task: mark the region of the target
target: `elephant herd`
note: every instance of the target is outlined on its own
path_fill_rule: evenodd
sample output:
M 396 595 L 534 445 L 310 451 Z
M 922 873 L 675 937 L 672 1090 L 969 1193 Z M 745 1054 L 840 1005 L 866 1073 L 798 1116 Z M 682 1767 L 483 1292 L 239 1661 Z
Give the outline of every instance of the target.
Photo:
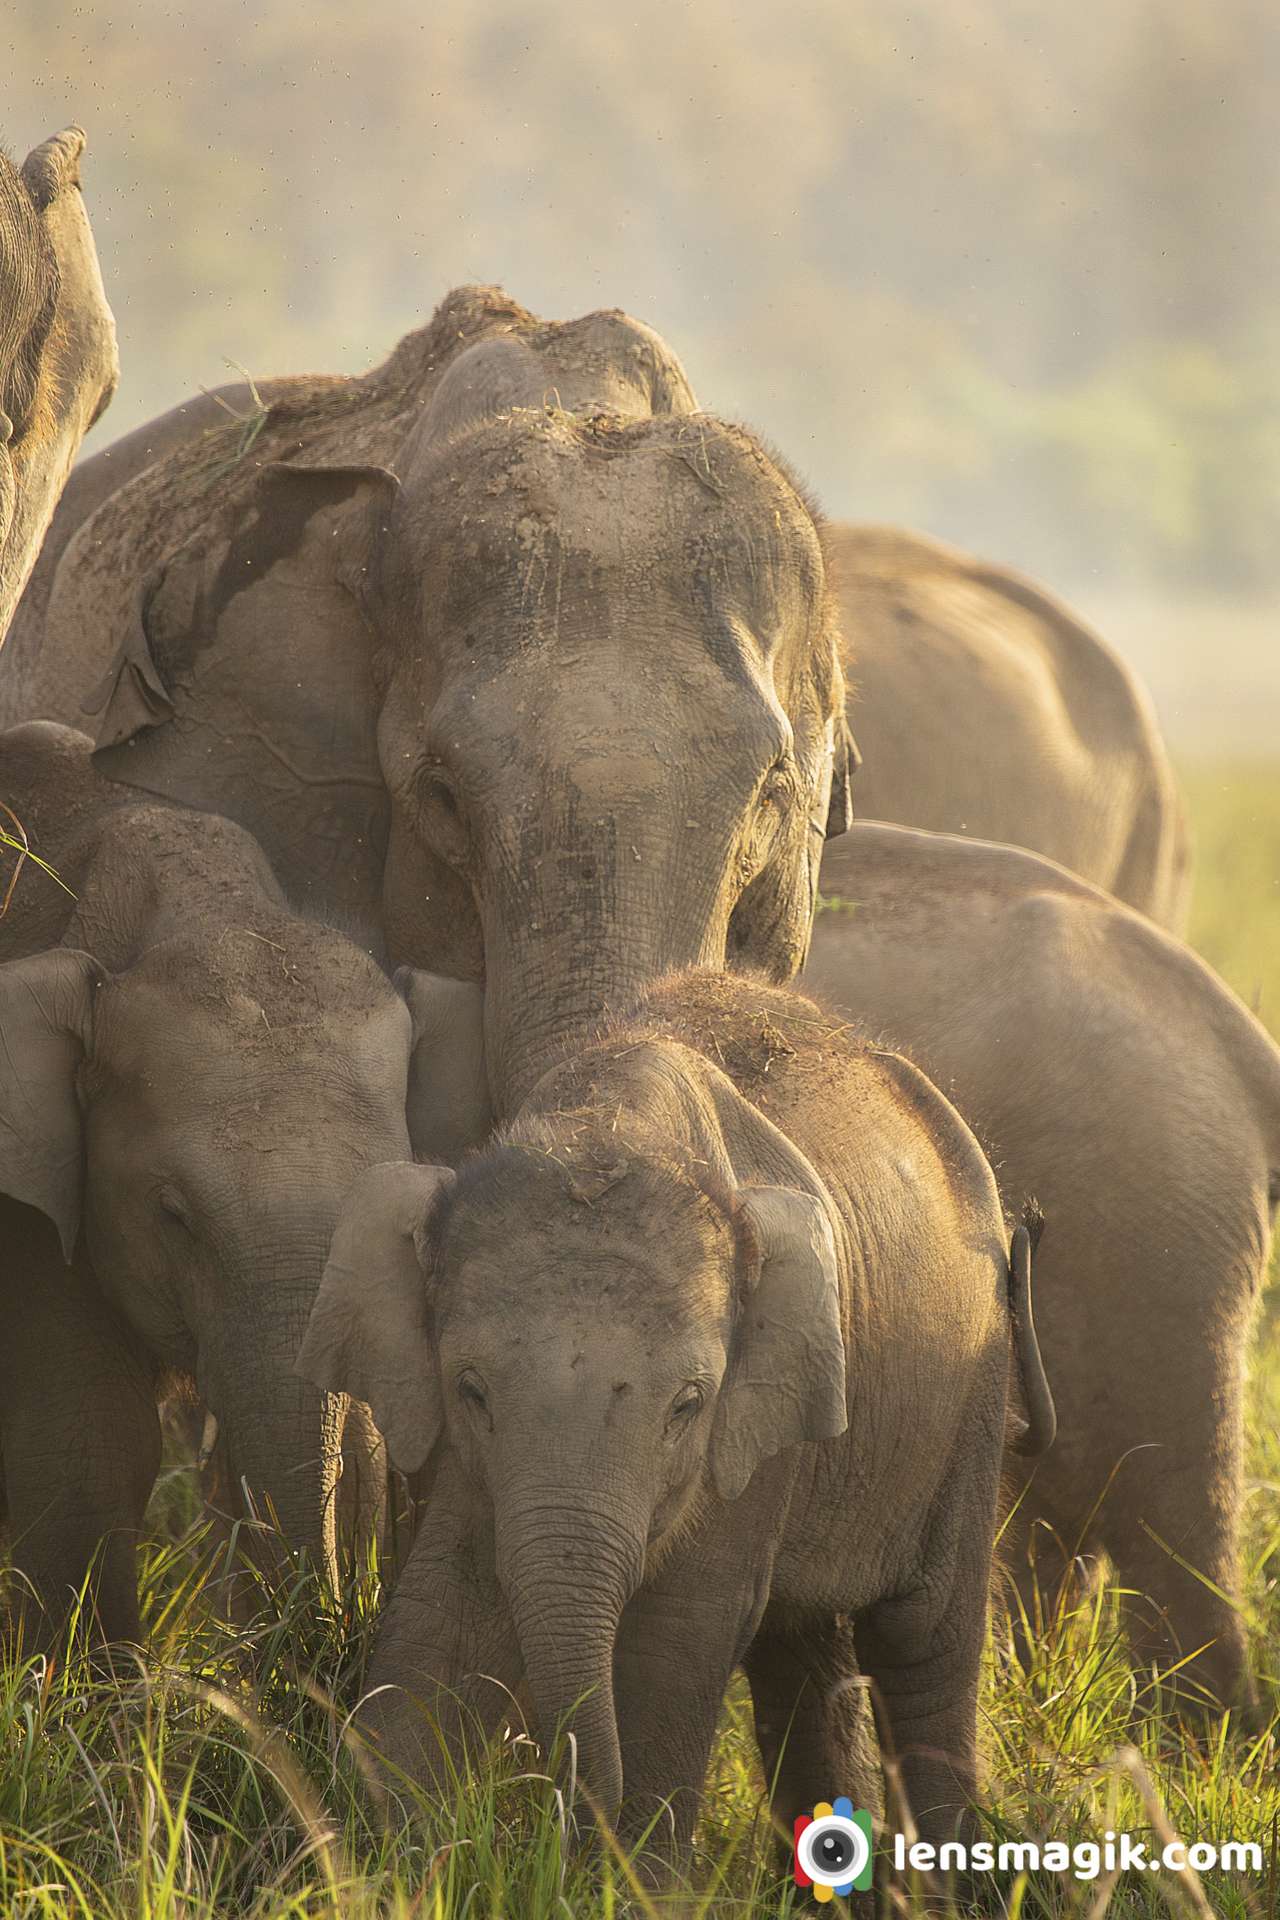
M 372 1749 L 418 1780 L 501 1727 L 516 1693 L 543 1739 L 570 1726 L 595 1815 L 688 1848 L 725 1685 L 743 1668 L 781 1821 L 839 1791 L 879 1804 L 863 1715 L 836 1707 L 868 1692 L 921 1835 L 945 1839 L 975 1803 L 977 1680 L 1000 1523 L 1001 1599 L 1032 1634 L 1042 1606 L 1108 1555 L 1130 1599 L 1133 1658 L 1167 1672 L 1181 1713 L 1257 1712 L 1238 1602 L 1245 1357 L 1280 1190 L 1280 1055 L 1255 1019 L 1179 939 L 1191 875 L 1182 805 L 1145 696 L 1121 662 L 1062 606 L 1020 577 L 901 531 L 828 525 L 787 463 L 749 430 L 702 410 L 670 346 L 619 311 L 544 324 L 495 288 L 459 288 L 367 375 L 286 377 L 201 396 L 68 471 L 116 383 L 115 339 L 77 179 L 83 136 L 72 128 L 0 176 L 0 880 L 0 1502 L 12 1567 L 10 1620 L 30 1644 L 51 1641 L 87 1578 L 99 1637 L 141 1638 L 134 1546 L 160 1460 L 162 1406 L 185 1405 L 204 1421 L 210 1489 L 334 1571 L 343 1452 L 414 1477 L 416 1533 L 384 1608 L 361 1724 Z

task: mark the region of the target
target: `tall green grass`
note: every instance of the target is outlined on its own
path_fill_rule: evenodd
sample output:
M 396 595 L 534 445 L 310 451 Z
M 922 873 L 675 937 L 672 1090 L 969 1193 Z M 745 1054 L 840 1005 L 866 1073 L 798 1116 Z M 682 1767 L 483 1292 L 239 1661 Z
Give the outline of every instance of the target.
M 372 1789 L 347 1719 L 361 1694 L 377 1596 L 377 1568 L 352 1569 L 337 1601 L 302 1576 L 276 1589 L 262 1586 L 249 1624 L 226 1626 L 215 1604 L 223 1561 L 195 1514 L 189 1485 L 175 1473 L 157 1490 L 143 1571 L 148 1654 L 105 1675 L 77 1657 L 17 1660 L 0 1673 L 0 1916 L 53 1920 L 197 1920 L 234 1913 L 255 1920 L 500 1920 L 671 1913 L 685 1920 L 733 1920 L 818 1911 L 782 1871 L 770 1833 L 744 1690 L 731 1693 L 715 1755 L 693 1873 L 685 1886 L 654 1895 L 619 1854 L 578 1855 L 565 1846 L 563 1809 L 551 1765 L 515 1730 L 483 1772 L 405 1822 Z M 1257 1840 L 1268 1864 L 1260 1882 L 1209 1878 L 1202 1890 L 1149 1874 L 1118 1885 L 1053 1878 L 1004 1886 L 1009 1912 L 1026 1920 L 1142 1920 L 1196 1913 L 1232 1920 L 1267 1920 L 1280 1912 L 1280 1785 L 1272 1755 L 1280 1718 L 1252 1740 L 1227 1727 L 1178 1739 L 1151 1714 L 1153 1679 L 1130 1668 L 1121 1643 L 1118 1594 L 1105 1586 L 1048 1620 L 1028 1670 L 1010 1666 L 997 1639 L 990 1648 L 981 1709 L 988 1782 L 982 1811 L 992 1836 L 1084 1840 L 1165 1820 L 1182 1838 Z M 1280 1031 L 1280 769 L 1190 769 L 1199 866 L 1193 937 L 1237 989 Z M 1267 1700 L 1280 1701 L 1280 1367 L 1268 1327 L 1259 1340 L 1253 1384 L 1246 1535 L 1247 1607 L 1256 1663 Z M 901 1897 L 898 1914 L 940 1913 L 921 1894 Z

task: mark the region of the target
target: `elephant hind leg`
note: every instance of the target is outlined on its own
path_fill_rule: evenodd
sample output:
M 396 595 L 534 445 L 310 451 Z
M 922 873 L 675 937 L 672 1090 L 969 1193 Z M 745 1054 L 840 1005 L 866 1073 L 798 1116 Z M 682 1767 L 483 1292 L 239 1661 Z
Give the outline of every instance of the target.
M 1247 1635 L 1239 1602 L 1240 1582 L 1234 1513 L 1221 1511 L 1198 1490 L 1200 1511 L 1190 1517 L 1177 1498 L 1153 1498 L 1122 1536 L 1113 1528 L 1111 1551 L 1119 1584 L 1126 1591 L 1125 1616 L 1134 1663 L 1159 1674 L 1165 1699 L 1180 1713 L 1195 1718 L 1233 1708 L 1247 1729 L 1257 1720 L 1258 1702 L 1248 1662 Z
M 1198 1345 L 1199 1373 L 1184 1365 L 1177 1404 L 1162 1423 L 1148 1422 L 1159 1444 L 1135 1450 L 1118 1473 L 1100 1513 L 1100 1528 L 1121 1587 L 1134 1595 L 1125 1605 L 1134 1659 L 1164 1674 L 1177 1711 L 1194 1715 L 1234 1707 L 1247 1725 L 1257 1709 L 1242 1613 L 1238 1540 L 1244 1456 L 1244 1407 L 1243 1348 L 1247 1305 L 1238 1322 L 1225 1324 Z

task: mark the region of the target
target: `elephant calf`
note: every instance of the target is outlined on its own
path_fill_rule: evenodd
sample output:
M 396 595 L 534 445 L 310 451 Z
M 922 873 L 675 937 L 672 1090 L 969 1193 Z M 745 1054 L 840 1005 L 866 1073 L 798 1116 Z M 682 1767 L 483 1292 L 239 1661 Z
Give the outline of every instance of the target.
M 571 1721 L 584 1777 L 597 1806 L 632 1825 L 670 1801 L 679 1843 L 689 1840 L 725 1684 L 742 1661 L 753 1680 L 767 1777 L 779 1761 L 777 1692 L 850 1615 L 921 1832 L 947 1834 L 976 1791 L 975 1706 L 1011 1370 L 1008 1241 L 992 1173 L 957 1113 L 911 1065 L 852 1040 L 804 999 L 744 978 L 692 971 L 657 985 L 630 1015 L 544 1078 L 494 1145 L 455 1174 L 433 1166 L 374 1169 L 349 1194 L 299 1364 L 313 1382 L 367 1399 L 397 1463 L 412 1471 L 439 1447 L 429 1507 L 380 1633 L 366 1722 L 394 1763 L 421 1774 L 436 1736 L 412 1701 L 425 1699 L 456 1740 L 459 1697 L 491 1724 L 523 1676 L 543 1736 Z M 796 1724 L 783 1789 L 786 1819 L 850 1779 L 851 1756 L 828 1752 L 815 1727 Z M 1015 1317 L 1034 1445 L 1044 1440 L 1051 1409 L 1027 1313 Z
M 74 898 L 32 865 L 20 873 L 0 930 L 0 1485 L 15 1562 L 46 1606 L 35 1634 L 48 1633 L 100 1550 L 96 1624 L 108 1639 L 139 1637 L 133 1542 L 160 1458 L 157 1401 L 180 1382 L 216 1415 L 226 1482 L 274 1508 L 286 1537 L 325 1562 L 333 1546 L 333 1500 L 344 1405 L 300 1383 L 293 1368 L 345 1186 L 363 1167 L 410 1151 L 405 1104 L 419 1125 L 430 1118 L 437 1007 L 419 976 L 405 975 L 400 993 L 375 962 L 340 933 L 298 917 L 285 903 L 255 841 L 226 820 L 141 799 L 93 774 L 86 737 L 42 723 L 0 735 L 0 795 L 74 892 Z M 449 982 L 444 1001 L 477 991 Z
M 1078 1555 L 1108 1552 L 1130 1601 L 1134 1648 L 1144 1661 L 1176 1666 L 1186 1694 L 1245 1707 L 1251 1702 L 1237 1547 L 1242 1492 L 1244 1375 L 1248 1337 L 1266 1268 L 1280 1183 L 1280 1052 L 1258 1023 L 1197 955 L 1148 921 L 1060 868 L 1018 849 L 868 823 L 826 850 L 821 883 L 831 908 L 816 919 L 805 984 L 893 1045 L 902 1045 L 955 1101 L 988 1149 L 1007 1205 L 1035 1194 L 1049 1222 L 1037 1261 L 1038 1326 L 1059 1412 L 1058 1443 L 1033 1476 L 1010 1529 L 1008 1558 L 1034 1618 L 1034 1572 L 1050 1597 Z

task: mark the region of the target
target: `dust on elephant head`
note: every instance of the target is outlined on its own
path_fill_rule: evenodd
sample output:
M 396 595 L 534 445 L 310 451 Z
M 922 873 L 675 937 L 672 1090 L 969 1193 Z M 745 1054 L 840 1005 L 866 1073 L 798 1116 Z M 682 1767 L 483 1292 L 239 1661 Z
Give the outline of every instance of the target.
M 562 1032 L 668 966 L 730 956 L 784 979 L 804 957 L 822 833 L 848 819 L 843 688 L 818 518 L 790 476 L 746 433 L 698 413 L 675 359 L 647 329 L 615 313 L 545 328 L 495 293 L 460 293 L 358 393 L 331 385 L 273 407 L 249 457 L 223 472 L 206 442 L 141 476 L 90 521 L 62 564 L 63 618 L 87 583 L 114 605 L 122 651 L 106 685 L 99 761 L 112 776 L 234 814 L 258 833 L 287 886 L 384 927 L 392 956 L 490 982 L 489 1069 L 500 1101 L 531 1074 Z M 122 566 L 153 565 L 138 604 L 124 607 L 116 583 Z M 587 956 L 566 999 L 564 949 Z
M 509 1103 L 531 1082 L 563 1036 L 666 970 L 688 962 L 719 964 L 728 952 L 780 979 L 799 969 L 807 946 L 819 857 L 829 821 L 834 726 L 841 689 L 817 524 L 793 483 L 747 434 L 703 416 L 630 422 L 529 410 L 491 421 L 441 449 L 428 441 L 393 504 L 368 589 L 383 629 L 401 636 L 389 652 L 377 739 L 392 808 L 383 915 L 393 952 L 439 953 L 443 930 L 432 903 L 451 876 L 466 883 L 483 935 L 489 1074 Z
M 72 127 L 35 148 L 19 170 L 0 152 L 0 643 L 19 599 L 80 441 L 111 399 L 118 376 L 114 322 L 103 290 L 93 239 L 79 189 L 79 161 L 85 142 L 80 128 Z

